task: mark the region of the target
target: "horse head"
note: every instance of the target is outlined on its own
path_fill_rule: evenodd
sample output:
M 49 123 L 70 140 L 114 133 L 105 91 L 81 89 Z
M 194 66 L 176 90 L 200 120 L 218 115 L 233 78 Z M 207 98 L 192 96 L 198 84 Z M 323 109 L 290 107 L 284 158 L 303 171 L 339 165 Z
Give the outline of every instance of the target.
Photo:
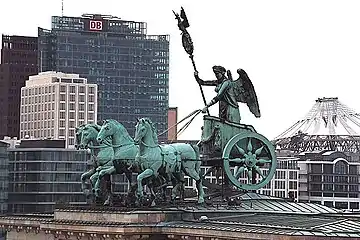
M 82 129 L 81 139 L 80 142 L 80 148 L 84 149 L 88 147 L 88 145 L 91 141 L 95 141 L 97 137 L 99 128 L 93 124 L 86 124 Z
M 138 119 L 138 121 L 136 125 L 135 136 L 134 140 L 135 144 L 139 144 L 143 141 L 144 142 L 146 142 L 145 138 L 146 138 L 150 135 L 153 142 L 156 143 L 158 142 L 156 130 L 155 126 L 149 118 L 140 118 L 142 119 Z
M 114 135 L 116 131 L 116 127 L 113 120 L 103 120 L 103 123 L 99 132 L 96 139 L 99 143 L 103 143 L 104 140 L 108 137 Z

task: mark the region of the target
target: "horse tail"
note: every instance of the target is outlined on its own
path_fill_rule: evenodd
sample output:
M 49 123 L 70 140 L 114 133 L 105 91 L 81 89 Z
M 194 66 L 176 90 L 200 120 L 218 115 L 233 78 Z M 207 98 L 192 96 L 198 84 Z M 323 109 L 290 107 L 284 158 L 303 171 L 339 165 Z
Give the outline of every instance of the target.
M 200 156 L 200 150 L 199 146 L 195 144 L 191 144 L 192 148 L 194 149 L 195 155 L 196 156 L 195 159 L 196 163 L 195 164 L 195 168 L 198 173 L 200 172 L 201 163 Z

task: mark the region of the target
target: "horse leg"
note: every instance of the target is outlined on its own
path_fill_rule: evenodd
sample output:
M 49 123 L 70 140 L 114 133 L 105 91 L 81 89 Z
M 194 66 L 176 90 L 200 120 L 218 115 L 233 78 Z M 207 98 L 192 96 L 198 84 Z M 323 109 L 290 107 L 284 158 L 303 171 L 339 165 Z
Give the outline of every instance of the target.
M 193 179 L 196 181 L 196 185 L 198 193 L 198 203 L 200 204 L 204 203 L 204 192 L 202 184 L 202 180 L 199 174 L 195 169 L 195 168 L 184 167 L 185 172 Z
M 99 177 L 99 172 L 95 172 L 90 178 L 90 181 L 92 186 L 92 190 L 94 193 L 96 189 L 96 185 L 98 181 Z
M 151 177 L 154 173 L 155 172 L 151 169 L 147 169 L 145 170 L 137 176 L 137 185 L 138 183 L 137 190 L 137 197 L 139 198 L 143 197 L 143 190 L 142 181 L 147 178 Z
M 89 170 L 81 175 L 81 187 L 83 192 L 86 193 L 85 191 L 87 190 L 86 181 L 88 179 L 96 172 L 96 169 L 93 168 Z
M 106 175 L 110 176 L 116 172 L 116 170 L 114 166 L 111 166 L 111 167 L 104 169 L 102 169 L 99 173 L 99 178 L 97 182 L 97 184 L 101 184 L 100 183 L 100 182 L 104 177 Z M 107 199 L 105 200 L 104 205 L 109 205 L 111 202 L 112 196 L 112 192 L 110 191 L 108 191 L 107 195 Z M 99 185 L 98 186 L 97 190 L 98 188 L 99 190 Z M 97 194 L 99 194 L 98 192 Z

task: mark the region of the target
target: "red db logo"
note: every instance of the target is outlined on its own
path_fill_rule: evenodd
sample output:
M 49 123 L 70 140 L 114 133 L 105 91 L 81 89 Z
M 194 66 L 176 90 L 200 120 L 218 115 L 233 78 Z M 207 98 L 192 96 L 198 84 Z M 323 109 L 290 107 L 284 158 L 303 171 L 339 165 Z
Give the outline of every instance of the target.
M 97 31 L 101 31 L 103 29 L 103 25 L 102 21 L 90 21 L 89 25 L 90 23 L 89 29 L 92 30 Z

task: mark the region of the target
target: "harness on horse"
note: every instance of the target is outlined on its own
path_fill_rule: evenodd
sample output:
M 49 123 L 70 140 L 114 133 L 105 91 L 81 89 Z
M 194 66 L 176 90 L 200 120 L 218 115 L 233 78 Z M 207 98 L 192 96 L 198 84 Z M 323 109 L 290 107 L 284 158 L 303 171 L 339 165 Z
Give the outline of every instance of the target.
M 159 145 L 159 147 L 161 151 L 161 155 L 163 156 L 163 160 L 166 164 L 165 165 L 166 169 L 166 173 L 177 173 L 181 171 L 181 161 L 180 156 L 181 158 L 181 152 L 177 150 L 174 146 L 170 145 Z

